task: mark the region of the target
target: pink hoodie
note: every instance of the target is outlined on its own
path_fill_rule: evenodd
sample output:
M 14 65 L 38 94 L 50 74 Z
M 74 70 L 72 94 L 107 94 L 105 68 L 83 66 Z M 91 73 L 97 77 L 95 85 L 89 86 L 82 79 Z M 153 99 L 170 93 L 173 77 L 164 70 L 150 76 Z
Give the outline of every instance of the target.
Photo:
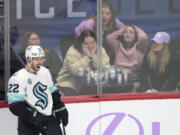
M 132 48 L 125 49 L 122 44 L 117 38 L 121 35 L 122 35 L 123 31 L 125 27 L 119 30 L 114 32 L 107 35 L 106 40 L 111 49 L 114 51 L 115 55 L 114 65 L 118 67 L 124 67 L 129 68 L 133 70 L 138 70 L 141 66 L 144 57 L 144 53 L 147 51 L 148 43 L 148 38 L 145 32 L 139 28 L 137 27 L 135 27 L 137 32 L 138 38 L 138 40 Z

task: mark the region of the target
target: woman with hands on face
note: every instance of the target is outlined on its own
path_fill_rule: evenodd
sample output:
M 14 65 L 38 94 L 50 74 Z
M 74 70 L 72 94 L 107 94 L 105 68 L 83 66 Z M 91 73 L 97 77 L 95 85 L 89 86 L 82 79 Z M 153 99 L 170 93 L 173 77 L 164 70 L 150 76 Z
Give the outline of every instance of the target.
M 109 46 L 114 53 L 115 55 L 114 65 L 117 67 L 122 68 L 127 68 L 133 71 L 137 71 L 140 69 L 143 59 L 148 47 L 148 39 L 147 35 L 143 30 L 136 26 L 132 25 L 128 25 L 123 28 L 110 34 L 108 34 L 106 40 Z
M 66 95 L 76 95 L 80 92 L 79 91 L 81 88 L 79 80 L 77 78 L 79 74 L 79 68 L 83 68 L 84 69 L 88 68 L 91 70 L 97 70 L 98 63 L 97 65 L 98 59 L 97 52 L 96 37 L 95 33 L 89 30 L 82 32 L 81 34 L 76 40 L 73 44 L 68 50 L 66 56 L 64 60 L 63 66 L 61 70 L 58 75 L 57 79 L 57 83 L 60 88 L 65 94 Z M 102 48 L 102 60 L 101 58 L 102 64 L 102 68 L 105 68 L 106 65 L 109 64 L 109 58 L 104 48 Z
M 96 41 L 91 37 L 87 37 L 82 45 L 83 54 L 89 56 L 87 57 L 91 58 L 95 55 L 96 51 Z

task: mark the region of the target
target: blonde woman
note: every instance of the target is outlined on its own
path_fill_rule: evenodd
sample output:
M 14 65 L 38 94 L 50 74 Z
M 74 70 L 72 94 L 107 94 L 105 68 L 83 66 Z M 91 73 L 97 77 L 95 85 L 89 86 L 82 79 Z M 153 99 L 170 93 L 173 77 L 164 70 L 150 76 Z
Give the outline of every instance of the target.
M 152 41 L 153 41 L 152 45 L 149 50 L 146 57 L 145 57 L 142 68 L 142 80 L 145 80 L 140 84 L 144 85 L 143 88 L 146 92 L 150 92 L 167 91 L 171 91 L 175 89 L 178 80 L 176 77 L 176 66 L 172 59 L 169 47 L 170 39 L 170 37 L 168 33 L 166 32 L 157 32 L 153 38 Z

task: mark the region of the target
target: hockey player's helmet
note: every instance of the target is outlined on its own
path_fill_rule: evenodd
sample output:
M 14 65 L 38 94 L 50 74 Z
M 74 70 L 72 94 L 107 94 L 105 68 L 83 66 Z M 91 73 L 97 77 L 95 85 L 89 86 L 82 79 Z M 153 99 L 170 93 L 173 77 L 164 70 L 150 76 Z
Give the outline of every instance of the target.
M 45 55 L 43 49 L 38 45 L 31 45 L 33 46 L 29 46 L 26 48 L 25 55 L 26 59 L 29 58 L 32 60 L 32 58 L 39 57 L 45 57 Z

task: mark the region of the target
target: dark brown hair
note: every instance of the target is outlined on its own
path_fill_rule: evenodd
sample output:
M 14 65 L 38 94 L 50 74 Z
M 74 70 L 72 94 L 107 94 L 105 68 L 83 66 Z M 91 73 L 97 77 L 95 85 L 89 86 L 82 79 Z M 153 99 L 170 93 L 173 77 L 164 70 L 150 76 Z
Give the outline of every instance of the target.
M 38 34 L 32 31 L 28 31 L 30 32 L 26 32 L 23 37 L 22 42 L 22 50 L 25 50 L 26 49 L 28 45 L 28 41 L 31 35 L 34 34 L 38 35 Z
M 120 37 L 117 39 L 121 41 L 119 42 L 122 42 L 123 47 L 125 48 L 129 47 L 130 48 L 134 46 L 138 39 L 138 36 L 135 26 L 131 25 L 127 25 L 124 29 L 121 37 Z M 134 31 L 135 35 L 135 39 L 133 41 L 130 45 L 131 46 L 127 46 L 127 44 L 124 40 L 124 34 L 125 30 L 129 27 L 131 27 Z
M 82 45 L 86 37 L 91 37 L 95 39 L 95 41 L 97 41 L 95 33 L 90 30 L 86 30 L 88 31 L 83 31 L 77 39 L 75 40 L 73 45 L 75 49 L 76 49 L 80 52 L 82 53 Z

